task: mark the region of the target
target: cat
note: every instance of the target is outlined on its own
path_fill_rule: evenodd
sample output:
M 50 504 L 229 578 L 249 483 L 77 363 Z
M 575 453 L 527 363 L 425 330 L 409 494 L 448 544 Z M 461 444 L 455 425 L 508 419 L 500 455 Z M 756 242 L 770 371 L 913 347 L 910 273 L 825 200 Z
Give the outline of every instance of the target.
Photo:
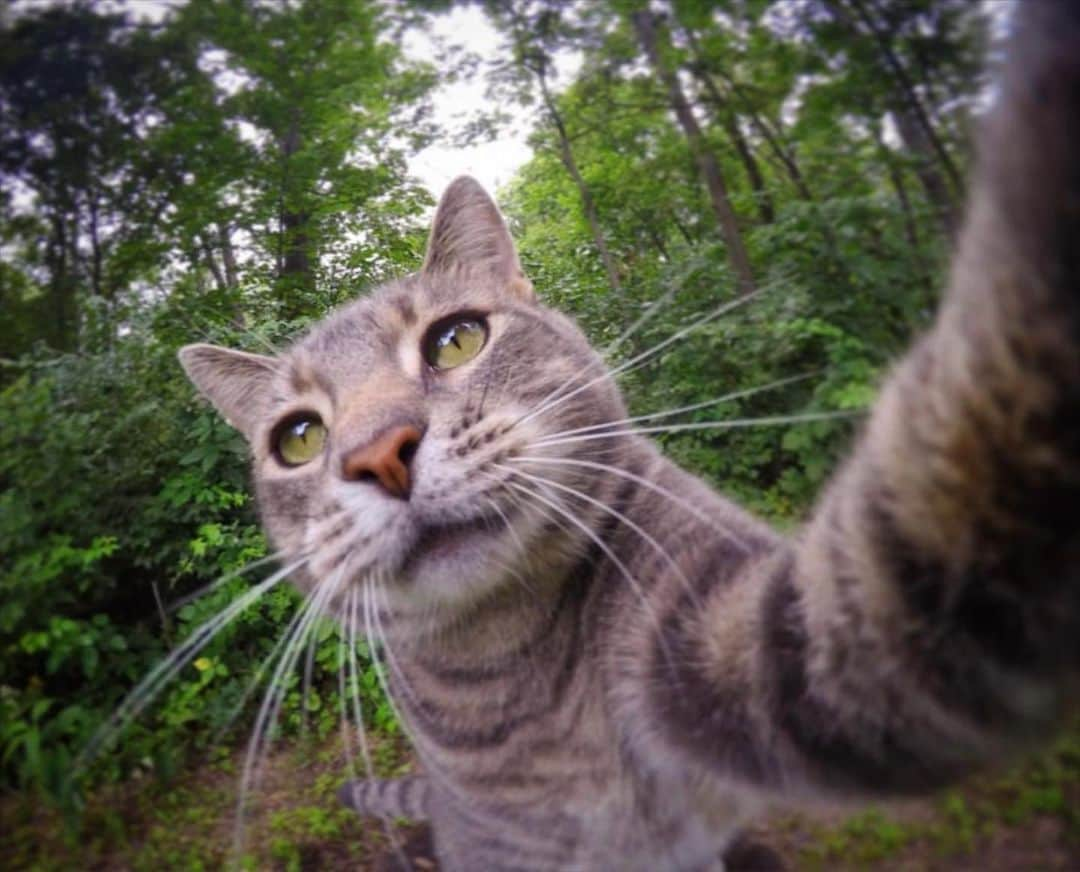
M 330 315 L 284 354 L 271 358 L 204 345 L 183 348 L 180 360 L 193 382 L 251 443 L 258 502 L 267 534 L 290 559 L 307 559 L 292 577 L 321 610 L 383 643 L 392 688 L 425 774 L 347 784 L 342 797 L 361 813 L 431 820 L 439 866 L 447 870 L 690 870 L 723 868 L 722 854 L 742 827 L 768 803 L 893 796 L 931 792 L 1047 736 L 1070 710 L 1080 661 L 1080 307 L 1080 2 L 1022 4 L 999 96 L 983 125 L 967 216 L 939 317 L 889 376 L 855 446 L 799 534 L 786 539 L 668 461 L 649 441 L 622 424 L 628 414 L 613 379 L 573 321 L 539 303 L 494 202 L 468 177 L 452 182 L 438 205 L 423 268 Z

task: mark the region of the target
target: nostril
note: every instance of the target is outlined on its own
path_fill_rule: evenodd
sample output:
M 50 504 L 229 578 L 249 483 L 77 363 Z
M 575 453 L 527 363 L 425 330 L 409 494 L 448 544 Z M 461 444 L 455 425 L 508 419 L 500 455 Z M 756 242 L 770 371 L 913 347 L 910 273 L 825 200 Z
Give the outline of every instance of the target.
M 411 438 L 403 441 L 398 450 L 398 457 L 402 464 L 409 466 L 417 451 L 419 446 L 419 441 Z

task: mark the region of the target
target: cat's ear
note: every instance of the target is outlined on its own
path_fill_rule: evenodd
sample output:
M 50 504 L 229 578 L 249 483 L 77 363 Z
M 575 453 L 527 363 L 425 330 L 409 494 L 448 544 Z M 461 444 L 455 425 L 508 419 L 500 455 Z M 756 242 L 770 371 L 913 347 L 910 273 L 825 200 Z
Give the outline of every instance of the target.
M 513 242 L 496 205 L 477 181 L 467 176 L 460 176 L 451 183 L 444 193 L 437 209 L 428 243 L 423 272 L 430 274 L 460 270 L 490 275 L 510 293 L 525 301 L 536 299 L 531 283 L 524 275 Z
M 264 413 L 272 381 L 278 372 L 278 363 L 272 358 L 233 350 L 207 344 L 192 344 L 180 349 L 179 359 L 187 375 L 197 388 L 213 405 L 228 423 L 250 438 Z

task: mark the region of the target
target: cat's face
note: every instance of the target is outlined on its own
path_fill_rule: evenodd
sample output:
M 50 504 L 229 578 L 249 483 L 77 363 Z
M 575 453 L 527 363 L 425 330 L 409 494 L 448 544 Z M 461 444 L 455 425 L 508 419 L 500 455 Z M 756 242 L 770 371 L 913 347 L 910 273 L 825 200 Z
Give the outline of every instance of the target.
M 588 543 L 584 533 L 555 509 L 568 503 L 566 494 L 513 474 L 514 464 L 528 456 L 567 457 L 566 449 L 536 444 L 557 433 L 624 417 L 622 402 L 599 360 L 573 322 L 537 304 L 494 205 L 472 180 L 459 180 L 448 190 L 438 210 L 424 270 L 338 311 L 278 358 L 257 357 L 205 346 L 186 348 L 181 358 L 194 381 L 250 440 L 260 509 L 267 532 L 286 560 L 310 554 L 310 561 L 295 578 L 305 588 L 330 578 L 343 587 L 375 578 L 394 602 L 454 607 L 546 565 L 548 569 L 574 558 Z M 544 474 L 564 487 L 581 487 L 580 470 L 556 465 Z M 578 452 L 595 460 L 604 448 L 584 442 Z M 585 386 L 563 401 L 552 397 Z

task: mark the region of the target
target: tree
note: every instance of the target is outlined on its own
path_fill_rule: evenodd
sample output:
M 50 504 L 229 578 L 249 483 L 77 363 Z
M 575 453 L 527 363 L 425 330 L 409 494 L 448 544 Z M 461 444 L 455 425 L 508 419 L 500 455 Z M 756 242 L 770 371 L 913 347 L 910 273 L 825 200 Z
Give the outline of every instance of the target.
M 737 216 L 732 206 L 727 187 L 716 158 L 706 142 L 700 126 L 680 84 L 676 70 L 671 67 L 666 57 L 670 52 L 670 46 L 661 40 L 667 38 L 656 16 L 649 9 L 632 13 L 632 21 L 643 51 L 656 73 L 667 89 L 671 106 L 684 133 L 708 191 L 714 213 L 727 247 L 739 294 L 744 295 L 754 292 L 756 286 L 750 261 L 742 237 Z
M 561 162 L 577 189 L 585 219 L 588 224 L 594 245 L 603 265 L 610 287 L 618 293 L 622 284 L 619 267 L 607 241 L 593 193 L 582 172 L 574 153 L 573 140 L 565 115 L 552 88 L 553 54 L 583 38 L 582 27 L 570 24 L 565 18 L 569 4 L 540 4 L 524 0 L 524 2 L 489 2 L 484 4 L 487 13 L 496 25 L 508 33 L 511 63 L 495 72 L 494 79 L 499 86 L 510 89 L 521 104 L 531 103 L 530 84 L 538 89 L 544 116 L 554 134 L 555 146 Z M 535 144 L 543 142 L 542 137 L 534 137 Z
M 430 137 L 430 128 L 423 120 L 426 95 L 432 84 L 430 69 L 405 63 L 398 48 L 383 36 L 389 25 L 377 4 L 364 0 L 310 0 L 296 4 L 268 5 L 251 0 L 193 0 L 180 16 L 176 26 L 201 43 L 203 58 L 218 56 L 221 65 L 214 106 L 226 127 L 241 131 L 248 159 L 238 211 L 252 244 L 246 254 L 248 271 L 268 280 L 286 318 L 308 313 L 325 304 L 332 285 L 374 281 L 388 265 L 385 251 L 426 200 L 422 192 L 408 184 L 403 143 L 417 148 Z M 201 247 L 221 257 L 220 279 L 227 285 L 238 261 L 226 222 L 218 220 L 216 233 L 198 240 Z
M 45 305 L 40 309 L 39 335 L 57 349 L 74 349 L 84 342 L 87 325 L 82 305 L 88 298 L 113 307 L 122 293 L 160 257 L 165 246 L 156 227 L 167 211 L 177 178 L 168 159 L 158 160 L 144 148 L 155 126 L 163 121 L 162 96 L 174 88 L 193 60 L 183 44 L 157 38 L 132 26 L 122 14 L 98 14 L 88 2 L 68 7 L 47 8 L 39 14 L 19 18 L 0 34 L 0 159 L 6 218 L 13 245 L 20 246 L 33 283 L 41 287 Z

